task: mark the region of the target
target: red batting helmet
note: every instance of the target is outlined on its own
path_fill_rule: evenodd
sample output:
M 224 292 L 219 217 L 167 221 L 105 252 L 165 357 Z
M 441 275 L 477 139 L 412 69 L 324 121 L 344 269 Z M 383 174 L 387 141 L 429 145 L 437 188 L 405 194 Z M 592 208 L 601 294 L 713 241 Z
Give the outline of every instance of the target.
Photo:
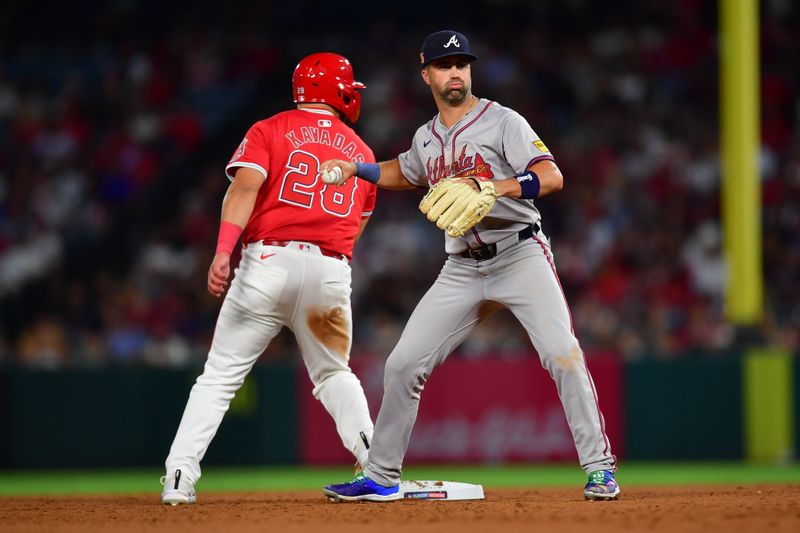
M 365 84 L 355 81 L 351 64 L 345 57 L 334 53 L 316 53 L 303 58 L 296 67 L 293 76 L 293 87 L 294 103 L 318 102 L 327 104 L 343 114 L 352 124 L 359 119 L 361 99 L 358 90 L 365 88 Z

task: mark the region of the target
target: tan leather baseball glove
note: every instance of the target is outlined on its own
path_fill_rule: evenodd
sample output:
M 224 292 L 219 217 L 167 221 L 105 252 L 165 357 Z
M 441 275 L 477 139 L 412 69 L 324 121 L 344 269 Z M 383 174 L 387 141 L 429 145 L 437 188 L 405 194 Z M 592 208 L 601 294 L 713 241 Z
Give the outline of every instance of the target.
M 437 227 L 446 231 L 449 236 L 455 238 L 462 236 L 471 228 L 486 216 L 496 201 L 496 192 L 493 184 L 489 181 L 471 179 L 481 190 L 475 191 L 472 186 L 463 179 L 455 178 L 450 178 L 439 181 L 421 200 L 419 207 L 429 220 L 436 223 Z

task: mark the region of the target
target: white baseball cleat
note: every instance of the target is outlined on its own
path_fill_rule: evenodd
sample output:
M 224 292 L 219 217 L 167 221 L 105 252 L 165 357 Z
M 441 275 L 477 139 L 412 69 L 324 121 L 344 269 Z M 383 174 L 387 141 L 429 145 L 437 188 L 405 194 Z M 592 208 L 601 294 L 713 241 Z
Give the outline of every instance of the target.
M 175 506 L 182 504 L 192 504 L 196 503 L 196 494 L 193 481 L 183 476 L 181 470 L 178 469 L 173 472 L 161 477 L 160 482 L 164 487 L 161 498 L 163 504 L 169 504 Z

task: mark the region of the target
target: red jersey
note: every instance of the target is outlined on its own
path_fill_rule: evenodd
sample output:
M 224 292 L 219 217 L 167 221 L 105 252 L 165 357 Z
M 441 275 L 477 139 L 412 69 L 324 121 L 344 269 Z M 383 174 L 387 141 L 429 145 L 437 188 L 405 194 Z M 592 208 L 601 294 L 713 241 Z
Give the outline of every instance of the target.
M 352 177 L 344 186 L 326 185 L 320 175 L 319 163 L 329 159 L 340 159 L 358 162 L 375 162 L 373 153 L 354 131 L 343 122 L 325 110 L 312 108 L 282 112 L 256 123 L 251 127 L 226 167 L 226 173 L 231 181 L 237 167 L 250 167 L 264 174 L 265 182 L 260 188 L 253 211 L 243 232 L 242 241 L 247 243 L 265 240 L 310 242 L 328 250 L 351 257 L 355 239 L 359 231 L 361 220 L 371 215 L 375 205 L 377 186 Z

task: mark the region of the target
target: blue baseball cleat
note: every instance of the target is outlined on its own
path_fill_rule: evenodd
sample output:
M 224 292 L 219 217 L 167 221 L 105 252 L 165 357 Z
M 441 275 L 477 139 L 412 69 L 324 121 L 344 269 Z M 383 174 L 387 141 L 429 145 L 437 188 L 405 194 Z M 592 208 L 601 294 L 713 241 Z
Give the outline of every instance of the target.
M 400 499 L 401 495 L 399 489 L 399 484 L 392 487 L 385 487 L 378 484 L 369 478 L 362 472 L 357 475 L 352 481 L 341 484 L 328 485 L 323 488 L 323 492 L 333 501 L 343 501 L 347 502 L 354 501 L 373 501 L 382 502 Z
M 588 477 L 588 482 L 585 486 L 584 491 L 585 500 L 616 500 L 621 491 L 612 471 L 608 470 L 599 470 L 590 473 Z

